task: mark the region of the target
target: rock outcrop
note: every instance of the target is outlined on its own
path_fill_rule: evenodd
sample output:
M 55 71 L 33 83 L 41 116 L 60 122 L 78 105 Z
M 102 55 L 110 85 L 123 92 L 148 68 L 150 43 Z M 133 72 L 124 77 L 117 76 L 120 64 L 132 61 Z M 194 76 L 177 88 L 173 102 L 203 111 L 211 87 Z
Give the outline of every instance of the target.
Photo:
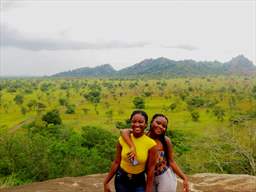
M 106 174 L 97 174 L 93 175 L 79 177 L 68 177 L 50 180 L 42 182 L 37 182 L 30 184 L 25 185 L 11 188 L 0 188 L 0 192 L 103 192 L 103 185 L 102 183 Z M 217 174 L 202 173 L 189 176 L 190 186 L 190 191 L 193 192 L 256 192 L 256 177 L 247 175 L 239 175 Z M 179 180 L 177 192 L 182 192 L 182 184 L 180 180 Z M 113 183 L 112 181 L 111 185 L 114 192 Z

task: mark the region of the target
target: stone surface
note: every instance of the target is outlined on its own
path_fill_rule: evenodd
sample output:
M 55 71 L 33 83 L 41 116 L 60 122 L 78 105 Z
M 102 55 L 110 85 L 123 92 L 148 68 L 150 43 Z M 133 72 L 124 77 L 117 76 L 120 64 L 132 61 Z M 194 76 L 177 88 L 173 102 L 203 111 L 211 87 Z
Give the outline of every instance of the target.
M 0 188 L 0 192 L 103 192 L 103 185 L 102 183 L 106 174 L 97 174 L 93 175 L 79 177 L 68 177 L 55 179 L 42 182 L 37 182 L 30 184 L 9 188 Z M 190 186 L 190 192 L 256 192 L 256 177 L 247 175 L 239 175 L 217 174 L 202 173 L 189 176 Z M 177 192 L 182 192 L 182 184 L 180 180 L 179 180 Z M 115 191 L 113 185 L 113 178 L 111 184 L 113 192 Z

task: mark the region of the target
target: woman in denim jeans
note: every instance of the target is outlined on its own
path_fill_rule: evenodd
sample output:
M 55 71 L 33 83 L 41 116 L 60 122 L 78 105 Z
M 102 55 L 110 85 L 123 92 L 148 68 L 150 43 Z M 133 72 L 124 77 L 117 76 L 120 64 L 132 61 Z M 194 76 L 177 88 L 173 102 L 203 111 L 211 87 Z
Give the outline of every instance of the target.
M 156 141 L 157 145 L 158 154 L 157 161 L 154 173 L 155 178 L 154 176 L 153 192 L 176 192 L 176 188 L 177 184 L 176 174 L 183 179 L 183 192 L 189 192 L 188 180 L 186 175 L 182 171 L 179 167 L 174 160 L 173 154 L 173 150 L 171 142 L 169 138 L 165 135 L 167 128 L 168 123 L 168 119 L 165 115 L 161 114 L 155 114 L 152 118 L 150 125 L 150 129 L 147 134 L 148 136 Z M 134 158 L 137 154 L 137 147 L 133 143 L 130 137 L 130 133 L 134 131 L 132 130 L 126 129 L 121 131 L 121 134 L 125 141 L 130 147 L 132 152 L 129 154 L 129 158 Z
M 156 162 L 157 152 L 156 145 L 155 141 L 144 134 L 144 130 L 147 126 L 148 116 L 144 111 L 134 111 L 131 115 L 130 119 L 131 121 L 131 125 L 132 133 L 130 137 L 134 144 L 137 149 L 136 160 L 129 158 L 130 148 L 123 139 L 122 137 L 119 137 L 119 141 L 117 145 L 116 156 L 113 162 L 109 173 L 105 179 L 104 184 L 104 192 L 110 192 L 109 182 L 115 174 L 115 186 L 116 192 L 152 192 L 153 188 L 153 184 L 154 170 Z M 145 181 L 145 171 L 147 175 L 147 179 Z

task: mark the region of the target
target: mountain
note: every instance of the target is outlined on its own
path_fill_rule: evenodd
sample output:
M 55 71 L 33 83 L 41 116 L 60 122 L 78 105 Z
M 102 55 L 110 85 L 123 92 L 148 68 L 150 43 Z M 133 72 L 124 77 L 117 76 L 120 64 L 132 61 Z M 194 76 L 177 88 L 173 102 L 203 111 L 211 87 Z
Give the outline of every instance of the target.
M 131 77 L 166 77 L 189 76 L 194 76 L 217 75 L 245 75 L 256 74 L 256 66 L 254 66 L 252 62 L 242 55 L 236 57 L 225 63 L 223 63 L 216 61 L 205 61 L 183 60 L 177 61 L 171 60 L 167 58 L 161 57 L 154 59 L 146 59 L 129 67 L 116 71 L 111 65 L 107 64 L 99 66 L 94 68 L 90 68 L 86 67 L 56 74 L 52 76 L 59 77 L 112 77 L 116 78 Z
M 181 76 L 202 75 L 217 74 L 221 72 L 220 67 L 221 69 L 221 63 L 217 62 L 197 62 L 193 60 L 188 60 L 178 61 L 170 60 L 166 58 L 162 57 L 155 59 L 147 59 L 130 67 L 118 71 L 118 75 L 119 74 L 123 76 L 128 75 L 138 75 L 153 76 L 151 77 L 158 76 Z
M 87 67 L 80 68 L 69 71 L 57 73 L 58 74 L 53 75 L 53 77 L 84 77 L 82 76 L 91 77 L 109 76 L 115 74 L 116 70 L 109 64 L 103 64 L 105 65 L 98 66 L 93 68 Z
M 231 59 L 230 61 L 224 64 L 224 67 L 228 73 L 233 73 L 248 74 L 253 73 L 251 72 L 255 71 L 255 67 L 252 62 L 245 57 L 246 56 L 240 55 L 236 57 Z

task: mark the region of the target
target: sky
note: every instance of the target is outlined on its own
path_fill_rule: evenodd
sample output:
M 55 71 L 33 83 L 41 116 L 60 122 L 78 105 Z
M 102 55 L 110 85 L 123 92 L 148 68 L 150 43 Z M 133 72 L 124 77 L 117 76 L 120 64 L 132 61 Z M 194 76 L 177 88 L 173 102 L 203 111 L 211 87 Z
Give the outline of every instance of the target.
M 94 1 L 72 0 L 0 0 L 0 71 L 0 76 L 37 76 L 50 75 L 60 72 L 83 67 L 93 67 L 105 64 L 110 64 L 117 70 L 130 66 L 145 59 L 152 58 L 165 57 L 174 60 L 192 59 L 198 61 L 210 61 L 217 60 L 221 62 L 226 62 L 241 54 L 256 64 L 256 0 L 239 0 L 213 1 L 207 0 L 167 1 L 136 1 L 132 0 L 128 1 L 121 0 L 117 1 L 99 0 Z

